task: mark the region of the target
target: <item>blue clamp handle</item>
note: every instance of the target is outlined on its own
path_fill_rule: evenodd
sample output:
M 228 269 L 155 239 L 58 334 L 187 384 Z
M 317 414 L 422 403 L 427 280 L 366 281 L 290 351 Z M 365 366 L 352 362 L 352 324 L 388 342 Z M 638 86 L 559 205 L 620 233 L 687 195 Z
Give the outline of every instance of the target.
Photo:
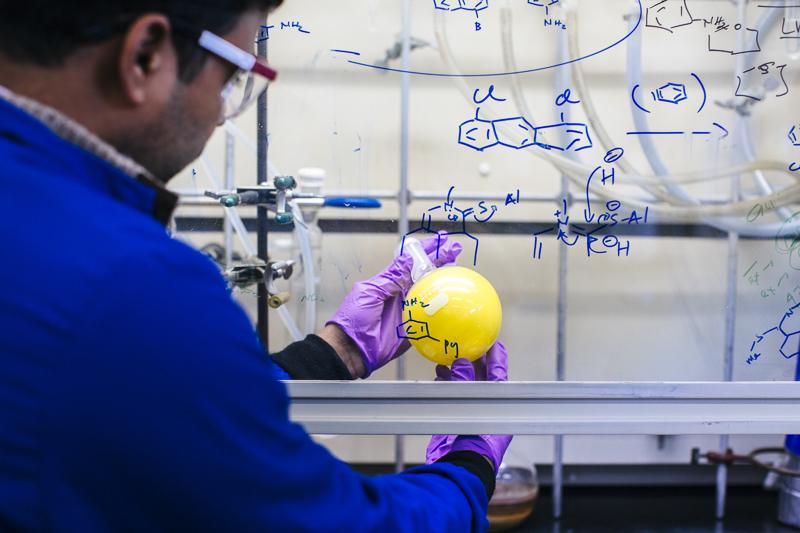
M 358 198 L 336 197 L 326 197 L 323 205 L 327 207 L 344 208 L 379 208 L 383 206 L 379 200 L 371 198 Z

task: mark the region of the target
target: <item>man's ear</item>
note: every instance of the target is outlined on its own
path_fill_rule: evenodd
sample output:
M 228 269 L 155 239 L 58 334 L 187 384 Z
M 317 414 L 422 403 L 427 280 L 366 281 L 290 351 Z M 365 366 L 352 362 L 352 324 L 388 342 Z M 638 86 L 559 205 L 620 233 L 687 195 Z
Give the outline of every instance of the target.
M 118 69 L 123 96 L 133 105 L 141 105 L 146 102 L 151 91 L 163 84 L 171 84 L 176 68 L 176 57 L 171 37 L 172 33 L 171 25 L 168 18 L 159 14 L 148 14 L 137 19 L 123 38 L 121 51 L 118 57 Z

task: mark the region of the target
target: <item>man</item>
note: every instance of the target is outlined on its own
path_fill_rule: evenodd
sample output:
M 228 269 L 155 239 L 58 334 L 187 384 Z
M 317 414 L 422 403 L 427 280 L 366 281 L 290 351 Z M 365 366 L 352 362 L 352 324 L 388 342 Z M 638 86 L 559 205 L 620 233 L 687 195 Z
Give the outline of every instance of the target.
M 6 198 L 0 240 L 5 247 L 0 283 L 0 530 L 76 531 L 464 531 L 485 529 L 485 513 L 495 473 L 511 437 L 493 436 L 435 436 L 428 449 L 428 464 L 398 475 L 370 478 L 356 474 L 288 420 L 288 397 L 279 378 L 348 379 L 365 376 L 408 349 L 395 337 L 393 315 L 410 283 L 410 257 L 400 256 L 376 278 L 357 284 L 320 336 L 311 336 L 269 359 L 260 346 L 245 313 L 233 302 L 215 266 L 197 252 L 168 237 L 164 228 L 176 199 L 161 185 L 200 154 L 219 118 L 245 101 L 228 101 L 244 69 L 270 78 L 271 70 L 236 49 L 251 50 L 260 19 L 281 0 L 156 0 L 0 1 L 0 186 Z M 506 353 L 498 343 L 479 366 L 458 359 L 451 369 L 437 368 L 439 380 L 506 379 Z M 460 247 L 434 238 L 424 245 L 440 264 L 456 260 Z

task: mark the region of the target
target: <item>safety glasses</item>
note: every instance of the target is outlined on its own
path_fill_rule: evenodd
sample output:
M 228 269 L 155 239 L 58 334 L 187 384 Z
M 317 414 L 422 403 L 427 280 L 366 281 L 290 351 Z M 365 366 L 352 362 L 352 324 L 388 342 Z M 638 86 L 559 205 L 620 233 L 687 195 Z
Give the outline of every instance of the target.
M 223 88 L 221 94 L 223 104 L 221 123 L 238 116 L 243 112 L 264 93 L 270 83 L 276 79 L 278 73 L 254 55 L 243 50 L 222 38 L 208 31 L 203 31 L 198 41 L 198 45 L 205 50 L 238 67 L 237 71 Z

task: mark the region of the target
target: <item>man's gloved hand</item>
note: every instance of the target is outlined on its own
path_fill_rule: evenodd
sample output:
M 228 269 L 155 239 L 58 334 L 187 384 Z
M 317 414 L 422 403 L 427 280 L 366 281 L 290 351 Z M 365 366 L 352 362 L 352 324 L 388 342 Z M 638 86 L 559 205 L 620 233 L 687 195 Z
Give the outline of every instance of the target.
M 447 454 L 456 451 L 471 451 L 476 452 L 488 458 L 497 470 L 513 437 L 506 435 L 433 435 L 426 451 L 426 463 L 430 464 Z M 436 381 L 507 381 L 507 352 L 502 342 L 497 342 L 492 346 L 484 357 L 472 363 L 465 359 L 457 359 L 450 368 L 438 364 L 436 370 L 437 376 Z
M 408 350 L 410 346 L 407 340 L 398 338 L 396 328 L 403 320 L 402 300 L 412 285 L 411 274 L 413 259 L 406 253 L 397 257 L 383 272 L 368 280 L 356 283 L 328 324 L 335 324 L 351 339 L 360 350 L 366 371 L 363 377 L 367 377 L 375 370 L 385 365 Z M 462 249 L 460 243 L 447 241 L 446 234 L 439 234 L 421 242 L 425 251 L 437 267 L 453 263 Z

